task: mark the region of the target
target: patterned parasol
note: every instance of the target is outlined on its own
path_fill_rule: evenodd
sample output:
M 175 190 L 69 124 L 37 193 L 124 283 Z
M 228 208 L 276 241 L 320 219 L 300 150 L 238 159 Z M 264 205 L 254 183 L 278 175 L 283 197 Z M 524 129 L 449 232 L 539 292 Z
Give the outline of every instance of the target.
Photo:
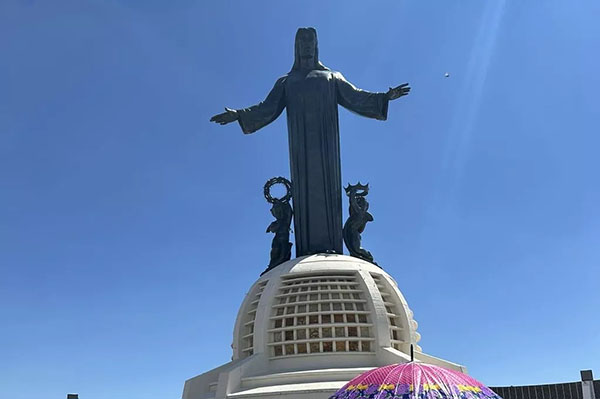
M 329 399 L 356 399 L 360 398 L 377 399 L 503 399 L 481 383 L 465 374 L 434 365 L 422 363 L 409 362 L 402 364 L 395 364 L 374 369 L 366 372 L 356 377 L 335 393 Z

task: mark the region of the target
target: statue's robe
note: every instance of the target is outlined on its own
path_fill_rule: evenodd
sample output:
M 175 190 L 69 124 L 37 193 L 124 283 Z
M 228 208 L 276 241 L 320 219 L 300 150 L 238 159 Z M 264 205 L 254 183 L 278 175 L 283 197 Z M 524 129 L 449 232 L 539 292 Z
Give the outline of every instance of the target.
M 252 133 L 276 119 L 285 107 L 287 115 L 293 206 L 294 210 L 294 229 L 296 245 L 296 256 L 300 256 L 318 253 L 343 253 L 342 245 L 342 200 L 338 113 L 338 104 L 360 115 L 381 120 L 387 119 L 388 99 L 386 93 L 372 93 L 358 89 L 350 83 L 339 73 L 326 69 L 322 70 L 294 70 L 277 81 L 265 100 L 257 105 L 238 111 L 240 126 L 245 134 Z

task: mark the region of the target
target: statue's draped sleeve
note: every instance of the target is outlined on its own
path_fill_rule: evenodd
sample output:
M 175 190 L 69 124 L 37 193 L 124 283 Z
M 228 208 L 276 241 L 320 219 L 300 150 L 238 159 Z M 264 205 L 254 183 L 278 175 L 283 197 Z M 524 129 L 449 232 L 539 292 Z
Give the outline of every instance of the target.
M 256 105 L 243 109 L 237 110 L 238 116 L 238 121 L 242 130 L 246 135 L 254 132 L 274 121 L 282 112 L 285 107 L 285 84 L 286 76 L 278 79 L 273 88 L 267 96 L 265 100 Z
M 380 120 L 387 120 L 388 105 L 389 101 L 387 97 L 386 93 L 378 93 L 370 92 L 359 89 L 345 79 L 340 72 L 335 74 L 337 95 L 338 104 L 349 110 L 363 116 Z

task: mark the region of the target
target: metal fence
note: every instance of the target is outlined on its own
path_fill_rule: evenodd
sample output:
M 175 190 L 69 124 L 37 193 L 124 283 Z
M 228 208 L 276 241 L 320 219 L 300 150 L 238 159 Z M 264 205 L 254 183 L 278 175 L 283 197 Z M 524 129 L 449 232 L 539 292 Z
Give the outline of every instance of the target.
M 539 385 L 516 386 L 498 387 L 489 387 L 495 392 L 504 399 L 584 399 L 583 391 L 581 382 L 571 382 L 569 383 L 563 383 Z M 600 399 L 600 380 L 594 380 L 593 382 L 596 399 Z

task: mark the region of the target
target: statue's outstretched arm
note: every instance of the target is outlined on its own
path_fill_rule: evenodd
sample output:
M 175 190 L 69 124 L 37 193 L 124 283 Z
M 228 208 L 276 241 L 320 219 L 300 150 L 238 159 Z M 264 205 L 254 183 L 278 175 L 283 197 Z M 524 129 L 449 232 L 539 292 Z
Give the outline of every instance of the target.
M 340 73 L 336 73 L 336 88 L 337 102 L 345 108 L 353 112 L 363 116 L 380 120 L 387 120 L 387 115 L 388 105 L 389 99 L 386 93 L 372 92 L 366 91 L 358 88 L 344 78 Z
M 284 87 L 285 77 L 279 79 L 275 84 L 273 88 L 264 100 L 258 104 L 247 108 L 237 110 L 226 108 L 224 113 L 218 114 L 212 117 L 210 121 L 223 125 L 237 120 L 245 134 L 252 133 L 270 123 L 278 117 L 285 107 L 285 92 Z

